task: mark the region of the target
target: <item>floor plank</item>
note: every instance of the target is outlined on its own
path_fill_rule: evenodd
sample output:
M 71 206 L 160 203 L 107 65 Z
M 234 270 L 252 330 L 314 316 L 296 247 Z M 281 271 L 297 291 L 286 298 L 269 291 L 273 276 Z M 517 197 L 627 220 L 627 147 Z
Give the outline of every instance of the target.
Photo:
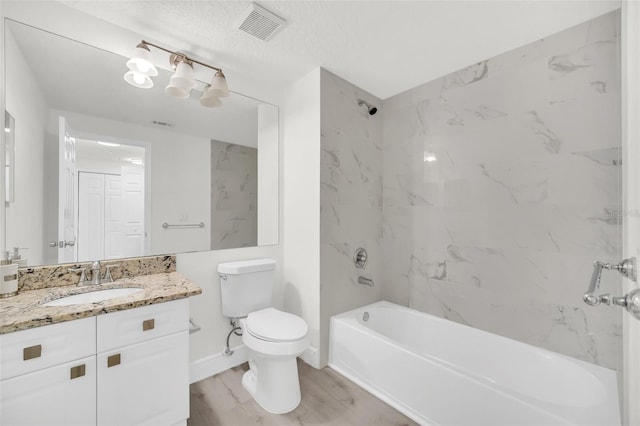
M 187 426 L 231 426 L 262 425 L 266 426 L 313 425 L 328 425 L 332 426 L 353 425 L 408 426 L 416 423 L 328 367 L 318 370 L 299 360 L 298 364 L 302 398 L 300 405 L 292 412 L 281 415 L 270 414 L 259 406 L 242 386 L 241 379 L 248 367 L 246 363 L 216 375 L 190 385 L 191 407 L 191 415 Z

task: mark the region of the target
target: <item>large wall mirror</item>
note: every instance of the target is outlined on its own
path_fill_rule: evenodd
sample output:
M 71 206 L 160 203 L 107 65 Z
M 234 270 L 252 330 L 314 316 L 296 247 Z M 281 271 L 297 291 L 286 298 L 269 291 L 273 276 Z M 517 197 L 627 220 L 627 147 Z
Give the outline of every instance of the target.
M 274 244 L 278 243 L 278 107 L 234 92 L 220 108 L 205 108 L 197 101 L 204 84 L 194 89 L 192 99 L 180 100 L 164 94 L 171 74 L 162 68 L 151 89 L 141 89 L 130 86 L 123 78 L 128 58 L 6 18 L 4 23 L 6 111 L 13 119 L 13 194 L 5 203 L 6 225 L 5 246 L 8 251 L 17 246 L 27 265 L 50 264 Z

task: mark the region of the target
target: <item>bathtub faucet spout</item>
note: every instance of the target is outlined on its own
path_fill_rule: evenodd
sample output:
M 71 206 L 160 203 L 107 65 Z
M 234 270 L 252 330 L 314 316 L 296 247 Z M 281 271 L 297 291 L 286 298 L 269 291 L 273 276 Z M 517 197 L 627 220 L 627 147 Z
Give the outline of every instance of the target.
M 374 283 L 373 280 L 362 276 L 359 276 L 358 279 L 358 283 L 364 285 L 371 287 L 374 287 Z

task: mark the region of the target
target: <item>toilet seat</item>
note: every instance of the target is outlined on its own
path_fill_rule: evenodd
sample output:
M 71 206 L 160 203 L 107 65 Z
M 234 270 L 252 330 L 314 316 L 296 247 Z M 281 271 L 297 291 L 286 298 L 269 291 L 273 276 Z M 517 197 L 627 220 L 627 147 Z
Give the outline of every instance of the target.
M 253 336 L 258 339 L 270 342 L 293 342 L 302 339 L 307 335 L 308 327 L 305 321 L 297 316 L 270 307 L 262 310 L 250 313 L 246 320 L 246 331 Z

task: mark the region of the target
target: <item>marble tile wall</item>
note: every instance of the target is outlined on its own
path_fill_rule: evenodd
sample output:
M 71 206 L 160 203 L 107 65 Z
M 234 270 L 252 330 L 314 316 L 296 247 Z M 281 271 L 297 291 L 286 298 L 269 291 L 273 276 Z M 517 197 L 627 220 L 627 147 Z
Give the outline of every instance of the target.
M 330 316 L 380 300 L 382 293 L 382 118 L 380 113 L 371 117 L 365 108 L 358 105 L 358 98 L 379 107 L 382 101 L 326 70 L 322 69 L 320 81 L 321 110 L 320 203 L 320 309 L 321 327 L 320 364 L 326 366 Z M 364 269 L 357 269 L 353 263 L 354 252 L 360 247 L 366 248 L 370 259 Z M 373 280 L 375 287 L 368 287 L 357 283 L 359 275 Z
M 393 97 L 383 102 L 383 219 L 384 299 L 611 368 L 620 368 L 621 309 L 617 307 L 589 307 L 580 300 L 588 285 L 594 260 L 619 262 L 621 254 L 621 179 L 619 15 L 615 12 L 479 63 Z M 605 271 L 601 283 L 602 293 L 621 294 L 621 279 L 616 273 Z
M 211 245 L 211 249 L 219 249 L 243 247 L 252 247 L 257 245 L 257 149 L 249 147 L 212 140 L 211 145 Z

